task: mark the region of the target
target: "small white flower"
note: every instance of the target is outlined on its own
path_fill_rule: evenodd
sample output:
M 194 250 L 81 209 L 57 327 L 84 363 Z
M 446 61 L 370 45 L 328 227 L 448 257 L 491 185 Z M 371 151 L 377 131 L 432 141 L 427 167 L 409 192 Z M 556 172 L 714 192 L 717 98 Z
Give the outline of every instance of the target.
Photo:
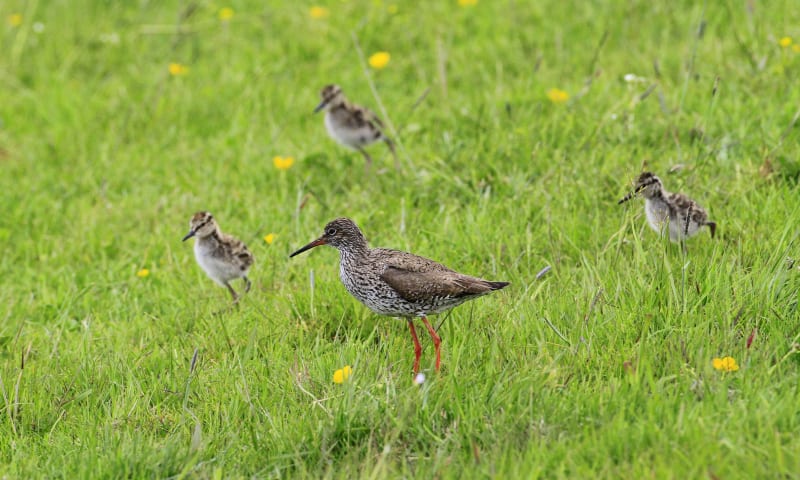
M 425 377 L 424 373 L 421 373 L 421 372 L 417 374 L 414 379 L 415 384 L 420 385 L 422 385 L 425 381 Z
M 637 75 L 630 73 L 625 75 L 624 76 L 623 78 L 625 82 L 630 83 L 637 83 L 646 82 L 647 80 L 646 78 L 637 76 Z
M 120 38 L 119 34 L 115 32 L 110 32 L 112 33 L 101 34 L 100 37 L 100 41 L 104 43 L 112 44 L 116 44 L 115 45 L 120 43 Z
M 32 30 L 36 33 L 41 33 L 44 31 L 45 27 L 44 23 L 38 22 L 34 22 L 32 26 Z

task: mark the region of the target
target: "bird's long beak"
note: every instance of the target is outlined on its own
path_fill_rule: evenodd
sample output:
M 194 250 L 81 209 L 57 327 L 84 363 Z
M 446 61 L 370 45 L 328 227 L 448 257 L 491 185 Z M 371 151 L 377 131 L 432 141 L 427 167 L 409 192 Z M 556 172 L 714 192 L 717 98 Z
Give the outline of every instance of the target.
M 629 193 L 628 194 L 618 201 L 618 205 L 626 202 L 635 196 L 637 192 L 635 191 L 633 191 Z
M 194 236 L 195 236 L 196 232 L 197 231 L 192 230 L 191 229 L 187 235 L 183 237 L 182 241 L 185 241 Z
M 618 201 L 618 204 L 621 204 L 629 200 L 634 197 L 639 193 L 645 188 L 648 186 L 643 184 L 638 186 L 632 191 L 624 197 Z
M 328 100 L 322 100 L 318 106 L 314 109 L 313 113 L 317 113 L 323 109 L 328 103 Z
M 295 256 L 317 246 L 324 245 L 327 243 L 324 238 L 320 237 L 304 246 L 299 249 L 290 255 L 290 258 Z

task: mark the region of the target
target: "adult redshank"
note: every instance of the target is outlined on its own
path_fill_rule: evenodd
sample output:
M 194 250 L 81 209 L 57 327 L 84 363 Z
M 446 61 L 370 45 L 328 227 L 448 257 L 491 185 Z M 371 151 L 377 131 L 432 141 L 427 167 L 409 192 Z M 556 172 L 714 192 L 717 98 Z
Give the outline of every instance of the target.
M 440 368 L 440 338 L 427 319 L 428 315 L 440 313 L 472 299 L 503 288 L 510 283 L 489 281 L 456 272 L 435 261 L 406 252 L 381 248 L 370 248 L 361 230 L 350 218 L 337 218 L 326 225 L 323 235 L 291 254 L 290 258 L 312 248 L 322 245 L 330 245 L 340 251 L 340 279 L 349 293 L 377 314 L 405 318 L 408 322 L 415 349 L 414 372 L 418 373 L 421 353 L 421 347 L 413 322 L 414 317 L 420 317 L 433 341 L 436 359 L 435 366 L 437 372 Z

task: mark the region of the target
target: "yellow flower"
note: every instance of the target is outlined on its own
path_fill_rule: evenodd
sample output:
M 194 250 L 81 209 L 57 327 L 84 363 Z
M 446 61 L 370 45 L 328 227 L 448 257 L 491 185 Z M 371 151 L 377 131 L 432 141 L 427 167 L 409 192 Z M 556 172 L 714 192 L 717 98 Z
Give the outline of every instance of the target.
M 787 36 L 783 36 L 778 42 L 781 47 L 786 48 L 792 45 L 792 38 Z
M 800 44 L 796 44 L 792 45 L 792 50 L 797 53 L 800 53 Z
M 219 10 L 218 15 L 218 16 L 221 21 L 226 22 L 232 19 L 235 13 L 233 9 L 229 7 L 224 7 Z
M 369 58 L 368 62 L 371 67 L 378 70 L 383 69 L 389 63 L 390 57 L 390 53 L 383 51 L 372 54 Z
M 187 74 L 189 70 L 188 67 L 179 63 L 173 63 L 175 62 L 169 64 L 168 68 L 170 75 L 175 76 L 182 76 Z
M 388 13 L 393 14 L 393 15 L 398 13 L 398 6 L 395 4 L 391 4 L 387 6 L 387 9 Z
M 314 19 L 320 19 L 328 17 L 330 12 L 327 8 L 319 6 L 312 6 L 309 10 L 309 15 Z
M 294 162 L 294 158 L 290 156 L 286 157 L 276 156 L 273 159 L 273 163 L 276 168 L 283 171 L 288 170 L 292 166 Z
M 264 241 L 268 244 L 272 244 L 274 241 L 276 237 L 276 234 L 272 233 L 270 233 L 265 236 L 264 237 Z
M 8 16 L 7 19 L 8 24 L 14 27 L 21 25 L 23 18 L 21 14 L 16 13 Z
M 727 372 L 738 371 L 739 367 L 736 362 L 734 358 L 729 356 L 722 358 L 713 358 L 712 363 L 714 369 Z
M 569 98 L 569 94 L 565 91 L 557 88 L 552 88 L 547 91 L 547 96 L 550 101 L 554 103 L 559 104 L 566 102 Z
M 478 1 L 479 0 L 458 0 L 458 5 L 461 7 L 471 7 L 476 5 Z
M 349 378 L 352 373 L 352 369 L 349 365 L 335 371 L 333 377 L 333 382 L 338 384 L 342 384 Z
M 136 273 L 136 275 L 137 277 L 142 278 L 148 277 L 150 273 L 149 269 L 145 268 L 141 269 Z

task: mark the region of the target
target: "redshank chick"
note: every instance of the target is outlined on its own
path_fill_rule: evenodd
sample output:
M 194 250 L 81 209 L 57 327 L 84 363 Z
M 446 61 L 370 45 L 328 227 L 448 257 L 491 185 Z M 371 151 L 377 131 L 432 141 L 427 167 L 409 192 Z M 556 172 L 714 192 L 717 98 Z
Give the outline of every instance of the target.
M 254 262 L 254 257 L 244 243 L 228 234 L 222 233 L 214 217 L 208 212 L 197 212 L 190 221 L 190 232 L 182 239 L 185 241 L 192 237 L 196 237 L 194 248 L 195 256 L 198 263 L 210 278 L 220 285 L 225 286 L 233 297 L 234 303 L 238 302 L 239 296 L 229 283 L 235 279 L 242 278 L 245 283 L 245 293 L 251 289 L 251 283 L 247 276 L 250 268 Z
M 380 140 L 386 143 L 394 157 L 395 167 L 399 168 L 396 152 L 392 140 L 384 134 L 385 127 L 381 120 L 372 112 L 366 108 L 350 103 L 347 99 L 338 85 L 327 85 L 320 91 L 321 103 L 315 108 L 314 113 L 325 110 L 324 122 L 329 136 L 339 143 L 360 152 L 366 158 L 366 168 L 369 169 L 373 160 L 363 147 Z
M 621 204 L 640 194 L 645 198 L 645 211 L 648 222 L 652 229 L 662 235 L 667 232 L 672 242 L 682 241 L 695 235 L 703 226 L 709 226 L 711 237 L 714 238 L 716 229 L 716 223 L 708 220 L 708 214 L 703 208 L 686 195 L 679 193 L 673 193 L 666 191 L 660 178 L 650 172 L 642 172 L 637 180 L 635 189 L 617 203 Z

